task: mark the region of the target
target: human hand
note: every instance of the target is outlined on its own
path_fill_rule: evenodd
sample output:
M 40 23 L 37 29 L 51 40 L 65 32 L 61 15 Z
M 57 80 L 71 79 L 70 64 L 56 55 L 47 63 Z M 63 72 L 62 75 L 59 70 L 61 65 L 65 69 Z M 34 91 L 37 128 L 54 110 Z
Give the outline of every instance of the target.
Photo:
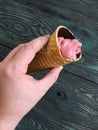
M 19 122 L 24 116 L 24 115 L 28 113 L 45 94 L 48 90 L 54 83 L 57 79 L 61 70 L 62 70 L 62 67 L 55 68 L 51 69 L 51 71 L 41 79 L 39 80 L 34 79 L 32 76 L 26 74 L 28 66 L 28 65 L 32 60 L 37 52 L 48 42 L 49 38 L 49 36 L 44 36 L 35 39 L 25 44 L 21 44 L 12 50 L 7 56 L 0 64 L 0 130 L 13 130 Z

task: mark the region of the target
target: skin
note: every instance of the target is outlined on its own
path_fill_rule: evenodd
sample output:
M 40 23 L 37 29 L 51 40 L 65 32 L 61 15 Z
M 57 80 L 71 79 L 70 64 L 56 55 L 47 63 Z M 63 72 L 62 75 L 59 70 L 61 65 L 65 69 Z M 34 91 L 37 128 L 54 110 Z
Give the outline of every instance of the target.
M 30 111 L 45 94 L 53 84 L 54 84 L 58 77 L 63 67 L 62 66 L 60 67 L 51 69 L 49 73 L 45 75 L 42 79 L 38 80 L 35 79 L 31 76 L 26 74 L 28 66 L 28 65 L 32 60 L 37 52 L 47 43 L 49 39 L 49 35 L 47 35 L 35 39 L 25 44 L 21 44 L 19 45 L 10 52 L 2 62 L 0 62 L 0 130 L 14 130 L 17 125 L 22 118 Z

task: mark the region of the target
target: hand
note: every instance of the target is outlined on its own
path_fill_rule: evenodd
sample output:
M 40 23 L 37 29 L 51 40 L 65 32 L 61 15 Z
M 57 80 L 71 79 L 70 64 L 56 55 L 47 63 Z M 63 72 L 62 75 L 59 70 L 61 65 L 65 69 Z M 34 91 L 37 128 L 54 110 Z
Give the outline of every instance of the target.
M 54 68 L 45 76 L 42 79 L 38 80 L 35 79 L 31 76 L 26 74 L 28 66 L 28 65 L 32 60 L 37 52 L 48 42 L 49 38 L 48 34 L 47 36 L 40 37 L 33 40 L 25 44 L 21 44 L 12 50 L 7 56 L 0 64 L 0 130 L 13 130 L 19 122 L 24 116 L 26 114 L 32 109 L 35 105 L 45 94 L 48 90 L 54 83 L 57 79 L 61 70 L 62 70 L 62 67 Z

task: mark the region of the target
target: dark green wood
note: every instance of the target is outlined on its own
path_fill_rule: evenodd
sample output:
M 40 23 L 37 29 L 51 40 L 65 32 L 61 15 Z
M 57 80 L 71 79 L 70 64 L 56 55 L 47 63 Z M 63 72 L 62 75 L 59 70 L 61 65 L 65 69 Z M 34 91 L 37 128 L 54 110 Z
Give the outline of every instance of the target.
M 83 43 L 83 56 L 81 61 L 68 65 L 64 66 L 62 73 L 60 75 L 58 81 L 54 85 L 40 101 L 22 120 L 17 127 L 17 130 L 77 130 L 98 130 L 98 12 L 98 0 L 0 0 L 0 60 L 3 60 L 8 53 L 16 46 L 21 43 L 27 42 L 41 35 L 50 34 L 55 30 L 57 26 L 62 25 L 68 26 L 76 36 L 79 41 Z M 44 71 L 34 75 L 34 77 L 39 78 L 43 76 L 48 71 Z

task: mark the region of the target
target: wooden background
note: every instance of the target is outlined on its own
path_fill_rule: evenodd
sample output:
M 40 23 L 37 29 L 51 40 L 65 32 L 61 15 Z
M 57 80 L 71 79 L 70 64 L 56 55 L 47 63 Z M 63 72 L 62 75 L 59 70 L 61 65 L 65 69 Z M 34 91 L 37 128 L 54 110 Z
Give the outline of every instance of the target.
M 15 130 L 98 130 L 98 0 L 0 0 L 0 60 L 3 60 L 8 53 L 17 45 L 24 42 L 27 42 L 41 35 L 47 34 L 51 34 L 55 30 L 57 26 L 62 25 L 68 26 L 77 37 L 79 41 L 83 43 L 83 56 L 81 61 L 74 63 L 70 65 L 66 65 L 60 75 L 58 81 L 54 85 L 40 101 L 23 119 L 19 124 Z M 42 77 L 46 72 L 42 72 L 34 75 L 37 79 L 38 78 Z

